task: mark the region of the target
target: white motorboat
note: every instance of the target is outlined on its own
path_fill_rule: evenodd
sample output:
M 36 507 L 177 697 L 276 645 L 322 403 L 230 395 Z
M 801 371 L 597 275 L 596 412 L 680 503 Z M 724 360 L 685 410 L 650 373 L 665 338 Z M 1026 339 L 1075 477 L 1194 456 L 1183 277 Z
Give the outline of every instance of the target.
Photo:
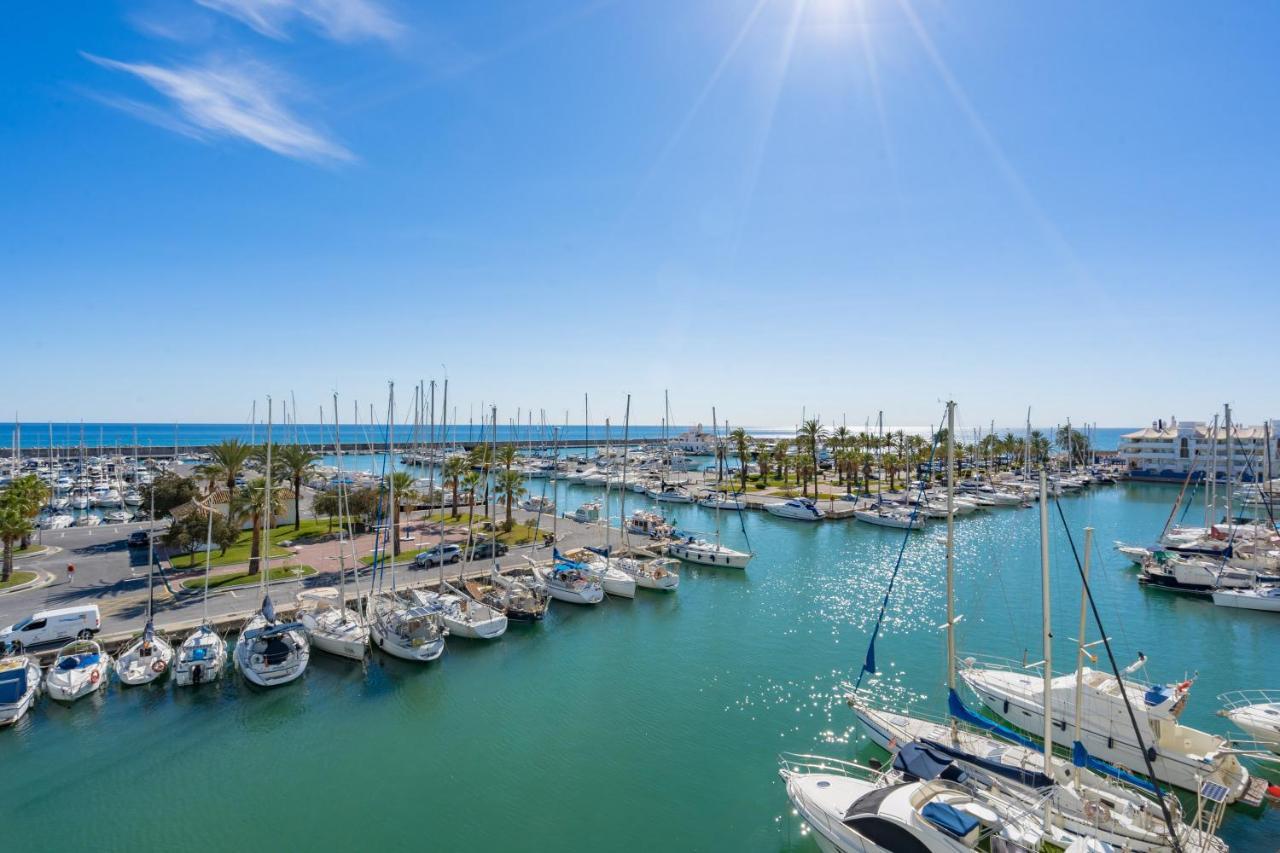
M 440 592 L 425 590 L 414 590 L 411 594 L 419 604 L 439 611 L 450 636 L 487 640 L 500 638 L 508 628 L 508 617 L 500 610 L 476 600 L 449 584 L 444 582 Z
M 15 724 L 24 716 L 36 699 L 42 687 L 41 670 L 35 658 L 27 655 L 11 655 L 0 658 L 0 728 Z
M 1216 605 L 1241 609 L 1272 612 L 1280 612 L 1280 586 L 1269 585 L 1257 587 L 1234 589 L 1218 589 L 1212 592 L 1213 601 Z
M 764 509 L 771 514 L 783 518 L 807 521 L 817 521 L 825 518 L 826 513 L 815 505 L 814 501 L 807 498 L 795 498 L 784 501 L 764 503 Z
M 626 521 L 625 529 L 627 532 L 647 536 L 654 539 L 661 539 L 672 535 L 673 531 L 672 527 L 661 514 L 648 510 L 636 509 Z
M 584 566 L 570 565 L 556 563 L 549 567 L 537 565 L 533 566 L 534 575 L 544 586 L 551 597 L 568 603 L 583 604 L 598 604 L 603 601 L 605 593 L 599 579 Z
M 1224 786 L 1228 802 L 1233 802 L 1247 793 L 1252 778 L 1227 739 L 1180 724 L 1179 719 L 1192 682 L 1150 685 L 1126 678 L 1124 690 L 1147 745 L 1157 779 L 1191 791 L 1199 791 L 1204 780 Z M 1135 735 L 1116 677 L 1084 666 L 1078 680 L 1075 672 L 1051 678 L 1052 715 L 1056 723 L 1075 726 L 1077 679 L 1082 685 L 1080 739 L 1089 753 L 1111 764 L 1134 768 L 1145 768 L 1145 759 Z M 1000 718 L 1043 738 L 1044 720 L 1043 694 L 1045 678 L 1040 672 L 996 664 L 979 665 L 974 658 L 966 658 L 958 674 L 988 708 Z
M 298 608 L 295 616 L 306 628 L 313 646 L 320 651 L 354 660 L 363 660 L 368 650 L 370 631 L 368 626 L 358 614 L 344 605 L 340 589 L 333 587 L 319 587 L 301 591 L 297 595 Z
M 77 494 L 73 494 L 70 498 L 70 505 L 72 509 L 83 510 L 88 509 L 90 505 L 90 501 L 87 495 L 81 493 Z
M 42 528 L 48 530 L 55 530 L 69 528 L 74 524 L 74 516 L 66 513 L 57 513 L 46 518 L 41 524 Z
M 186 636 L 177 651 L 174 666 L 174 683 L 178 686 L 192 686 L 218 680 L 225 670 L 228 656 L 226 644 L 211 624 L 205 623 Z
M 544 496 L 531 496 L 522 499 L 518 505 L 520 509 L 533 513 L 550 514 L 554 514 L 556 506 L 553 500 Z
M 597 502 L 589 502 L 581 505 L 573 513 L 565 513 L 564 517 L 582 523 L 594 523 L 599 521 L 600 517 L 600 504 Z
M 997 784 L 984 790 L 974 778 L 954 771 L 946 778 L 907 777 L 893 769 L 874 769 L 837 759 L 819 756 L 785 755 L 780 757 L 780 772 L 788 796 L 798 815 L 813 831 L 819 848 L 830 853 L 957 853 L 979 849 L 979 840 L 987 836 L 1005 842 L 1004 850 L 1041 850 L 1044 836 L 1039 813 L 1001 791 Z M 1070 843 L 1063 837 L 1057 846 L 1059 850 Z
M 129 506 L 141 506 L 143 499 L 142 495 L 136 491 L 128 491 L 123 497 L 123 503 Z
M 113 510 L 105 513 L 103 517 L 105 522 L 109 524 L 121 524 L 129 522 L 133 517 L 133 513 L 126 510 Z
M 149 619 L 141 636 L 120 654 L 116 662 L 116 673 L 122 684 L 128 686 L 139 686 L 159 680 L 169 672 L 174 656 L 174 650 L 171 644 L 162 636 L 156 632 L 152 623 Z
M 102 522 L 102 518 L 95 514 L 87 513 L 80 516 L 75 522 L 75 526 L 80 527 L 94 527 L 99 526 Z
M 740 551 L 700 538 L 690 536 L 683 539 L 670 541 L 665 551 L 669 556 L 690 562 L 729 568 L 744 569 L 752 558 L 752 554 Z
M 1142 565 L 1147 558 L 1151 557 L 1153 552 L 1148 548 L 1140 546 L 1128 545 L 1117 540 L 1114 544 L 1115 550 L 1127 558 L 1133 563 L 1137 565 Z
M 100 644 L 92 640 L 76 640 L 60 649 L 54 663 L 45 676 L 44 689 L 51 699 L 63 702 L 72 702 L 106 687 L 112 665 L 112 658 L 103 651 Z
M 637 587 L 668 591 L 678 589 L 680 577 L 677 571 L 678 561 L 666 558 L 648 559 L 641 559 L 630 557 L 614 558 L 612 564 L 614 568 L 627 574 L 633 578 Z
M 261 608 L 244 625 L 234 649 L 233 660 L 236 668 L 247 681 L 259 687 L 273 687 L 291 682 L 302 676 L 309 662 L 310 645 L 305 626 L 299 622 L 279 622 L 269 595 L 264 597 Z
M 1240 690 L 1222 694 L 1217 698 L 1225 704 L 1218 714 L 1226 718 L 1253 737 L 1257 742 L 1280 756 L 1280 690 Z

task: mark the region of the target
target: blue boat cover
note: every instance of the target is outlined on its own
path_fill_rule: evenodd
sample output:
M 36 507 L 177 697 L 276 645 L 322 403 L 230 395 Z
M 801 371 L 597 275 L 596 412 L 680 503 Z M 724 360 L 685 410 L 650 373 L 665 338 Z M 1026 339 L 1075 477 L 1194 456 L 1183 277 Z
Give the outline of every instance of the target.
M 1148 706 L 1154 706 L 1159 705 L 1173 697 L 1172 689 L 1166 685 L 1152 685 L 1147 691 L 1144 696 L 1144 700 Z
M 97 663 L 100 658 L 100 654 L 94 653 L 93 654 L 73 655 L 63 659 L 57 664 L 60 670 L 67 671 L 86 667 Z
M 1129 772 L 1116 767 L 1089 754 L 1081 742 L 1075 740 L 1072 752 L 1073 764 L 1115 778 L 1153 794 L 1159 796 L 1161 792 L 1156 785 Z
M 945 832 L 957 838 L 963 838 L 980 824 L 977 819 L 971 815 L 964 813 L 945 803 L 929 802 L 921 811 L 921 815 L 927 820 Z
M 5 704 L 17 703 L 28 690 L 27 667 L 22 666 L 16 669 L 0 673 L 0 703 Z
M 585 570 L 586 566 L 582 563 L 565 558 L 557 549 L 553 549 L 553 571 L 581 570 Z
M 951 689 L 948 696 L 948 712 L 959 721 L 993 733 L 1007 740 L 1030 749 L 1037 750 L 1041 748 L 1038 743 L 1006 727 L 975 713 L 966 707 L 955 691 Z
M 903 745 L 893 759 L 892 766 L 910 780 L 929 781 L 941 777 L 952 781 L 963 782 L 968 775 L 961 769 L 954 766 L 954 759 L 939 750 L 934 749 L 932 745 L 919 742 L 913 742 Z
M 587 546 L 587 550 L 604 557 L 608 557 L 611 551 L 611 547 L 600 548 Z
M 204 647 L 197 647 L 192 652 L 191 659 L 197 661 L 206 659 L 208 655 L 208 649 Z

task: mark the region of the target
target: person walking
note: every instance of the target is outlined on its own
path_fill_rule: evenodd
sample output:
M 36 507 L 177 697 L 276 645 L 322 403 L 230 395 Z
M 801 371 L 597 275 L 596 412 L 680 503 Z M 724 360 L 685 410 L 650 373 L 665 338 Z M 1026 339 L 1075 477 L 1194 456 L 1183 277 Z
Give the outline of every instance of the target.
M 68 563 L 66 569 L 68 584 L 73 586 L 74 580 L 75 567 L 74 564 Z

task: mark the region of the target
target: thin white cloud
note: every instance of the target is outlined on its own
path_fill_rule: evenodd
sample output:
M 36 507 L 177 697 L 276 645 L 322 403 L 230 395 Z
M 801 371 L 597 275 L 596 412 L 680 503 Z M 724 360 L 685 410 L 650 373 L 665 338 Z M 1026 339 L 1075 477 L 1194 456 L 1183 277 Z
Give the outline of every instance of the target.
M 279 77 L 263 65 L 180 67 L 166 68 L 149 64 L 123 62 L 83 53 L 84 57 L 103 67 L 128 73 L 140 79 L 170 100 L 169 110 L 133 100 L 101 99 L 106 103 L 170 130 L 201 139 L 226 136 L 244 139 L 287 157 L 318 162 L 349 161 L 356 159 L 350 151 L 293 115 L 282 102 L 283 90 Z
M 394 40 L 400 33 L 403 27 L 374 0 L 195 0 L 201 5 L 239 20 L 261 34 L 277 40 L 287 39 L 290 26 L 296 21 L 305 21 L 334 40 L 347 42 L 368 39 Z

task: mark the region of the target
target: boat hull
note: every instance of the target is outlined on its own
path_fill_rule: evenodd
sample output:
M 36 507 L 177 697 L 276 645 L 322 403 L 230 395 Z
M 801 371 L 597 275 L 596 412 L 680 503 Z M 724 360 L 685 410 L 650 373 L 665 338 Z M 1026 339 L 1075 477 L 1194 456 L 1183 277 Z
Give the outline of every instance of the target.
M 385 635 L 375 620 L 370 627 L 370 635 L 376 647 L 382 651 L 395 657 L 412 662 L 424 663 L 433 661 L 442 656 L 445 646 L 444 637 L 415 646 L 407 646 L 395 641 L 390 635 Z

